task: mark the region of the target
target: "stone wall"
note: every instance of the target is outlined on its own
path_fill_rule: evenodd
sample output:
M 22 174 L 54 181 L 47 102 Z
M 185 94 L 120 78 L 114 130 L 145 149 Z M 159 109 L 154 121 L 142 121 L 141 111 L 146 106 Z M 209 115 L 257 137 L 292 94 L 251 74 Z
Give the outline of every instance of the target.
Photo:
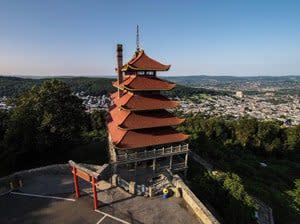
M 173 175 L 173 179 L 172 183 L 179 191 L 180 192 L 182 197 L 187 204 L 192 210 L 202 223 L 207 224 L 218 224 L 220 223 L 213 215 L 205 206 L 194 194 L 184 182 L 178 175 Z

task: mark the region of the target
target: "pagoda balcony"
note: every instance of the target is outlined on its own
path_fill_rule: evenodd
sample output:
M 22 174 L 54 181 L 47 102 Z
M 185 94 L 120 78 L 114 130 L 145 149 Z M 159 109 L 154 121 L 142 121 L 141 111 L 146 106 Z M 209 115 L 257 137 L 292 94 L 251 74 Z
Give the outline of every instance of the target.
M 135 162 L 150 160 L 160 158 L 167 157 L 175 155 L 186 154 L 189 152 L 189 148 L 188 144 L 183 144 L 185 145 L 171 146 L 171 147 L 149 150 L 145 150 L 141 152 L 128 153 L 124 153 L 116 155 L 116 160 L 113 164 L 123 164 Z

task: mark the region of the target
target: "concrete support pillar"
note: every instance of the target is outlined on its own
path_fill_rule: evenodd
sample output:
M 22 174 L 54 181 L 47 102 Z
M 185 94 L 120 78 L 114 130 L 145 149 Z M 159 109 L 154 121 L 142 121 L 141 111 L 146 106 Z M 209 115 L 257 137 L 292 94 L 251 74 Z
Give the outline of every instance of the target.
M 187 176 L 188 162 L 188 151 L 185 155 L 185 165 L 184 176 L 185 180 Z
M 150 185 L 149 190 L 149 197 L 153 197 L 154 195 L 154 193 L 152 187 Z
M 118 175 L 117 174 L 113 174 L 112 176 L 111 183 L 113 187 L 114 185 L 114 187 L 118 185 Z
M 185 156 L 185 166 L 187 169 L 188 157 L 188 153 L 186 153 Z
M 156 159 L 153 159 L 153 171 L 156 171 Z
M 129 184 L 129 193 L 133 194 L 137 193 L 135 192 L 136 186 L 135 188 L 136 182 L 131 181 Z
M 186 180 L 187 176 L 187 167 L 184 171 L 184 177 Z
M 113 164 L 113 174 L 116 174 L 117 172 L 117 164 Z
M 173 192 L 174 190 L 174 193 L 175 197 L 179 198 L 182 197 L 181 193 L 181 189 L 176 187 L 177 188 L 174 188 Z
M 170 158 L 169 169 L 172 170 L 173 160 L 173 156 L 170 156 Z
M 134 165 L 134 169 L 136 172 L 137 166 L 137 162 L 135 162 Z

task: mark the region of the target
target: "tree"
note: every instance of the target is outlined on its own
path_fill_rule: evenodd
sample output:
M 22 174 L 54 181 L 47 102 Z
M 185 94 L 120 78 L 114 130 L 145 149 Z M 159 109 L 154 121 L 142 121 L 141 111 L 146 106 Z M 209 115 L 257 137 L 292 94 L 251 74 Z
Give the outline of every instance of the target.
M 263 122 L 259 122 L 258 127 L 257 137 L 259 142 L 259 146 L 262 150 L 266 150 L 268 152 L 272 152 L 281 150 L 282 148 L 281 134 L 282 130 L 279 123 L 275 121 L 261 121 Z
M 104 129 L 105 125 L 105 121 L 106 111 L 93 111 L 91 115 L 91 122 L 93 130 L 95 130 L 100 131 Z
M 288 128 L 287 127 L 286 132 L 287 138 L 285 143 L 287 150 L 293 151 L 294 150 L 300 151 L 300 125 L 297 126 Z
M 9 116 L 8 112 L 4 110 L 0 110 L 0 143 L 3 140 L 5 132 L 6 132 L 8 125 L 7 126 Z
M 249 118 L 245 117 L 246 118 L 242 118 L 237 122 L 236 129 L 236 138 L 239 143 L 245 148 L 249 148 L 250 149 L 256 146 L 257 146 L 257 140 L 256 136 L 258 127 L 258 123 L 257 119 L 253 118 Z
M 30 90 L 26 92 L 16 99 L 15 103 L 16 107 L 12 110 L 9 122 L 9 127 L 5 137 L 9 146 L 15 149 L 21 150 L 24 152 L 35 151 L 35 153 L 50 150 L 61 151 L 65 147 L 67 147 L 79 139 L 80 139 L 80 135 L 85 126 L 86 116 L 81 100 L 75 96 L 72 95 L 69 87 L 64 83 L 57 80 L 53 80 L 49 81 L 46 81 L 39 86 L 35 86 Z
M 295 184 L 295 188 L 294 189 L 287 192 L 290 197 L 292 198 L 294 205 L 294 206 L 300 213 L 300 179 L 296 179 L 294 183 Z

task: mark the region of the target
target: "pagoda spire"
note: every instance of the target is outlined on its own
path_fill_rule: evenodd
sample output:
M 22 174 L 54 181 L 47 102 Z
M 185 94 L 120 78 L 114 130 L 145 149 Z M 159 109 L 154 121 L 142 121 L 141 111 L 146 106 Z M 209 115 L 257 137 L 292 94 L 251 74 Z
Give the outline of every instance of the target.
M 136 52 L 139 52 L 140 50 L 140 45 L 139 30 L 139 25 L 137 25 L 136 30 Z

